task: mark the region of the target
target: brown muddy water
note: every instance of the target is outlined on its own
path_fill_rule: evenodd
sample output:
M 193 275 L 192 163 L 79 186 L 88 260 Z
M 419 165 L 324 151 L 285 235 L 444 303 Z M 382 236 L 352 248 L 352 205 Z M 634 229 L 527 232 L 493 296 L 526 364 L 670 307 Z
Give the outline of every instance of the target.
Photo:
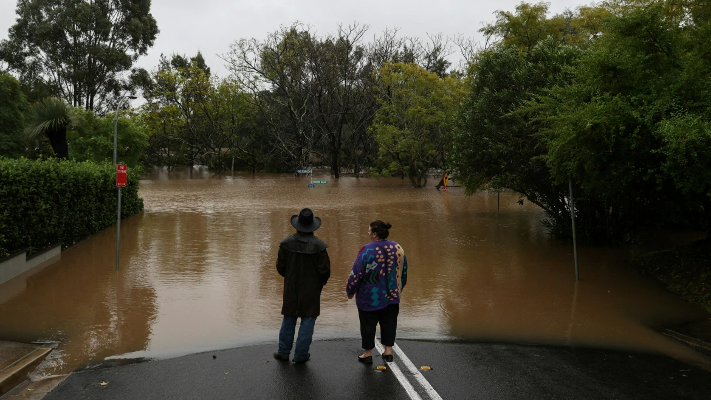
M 324 223 L 316 234 L 328 242 L 333 274 L 322 294 L 322 313 L 316 324 L 315 339 L 359 337 L 356 305 L 345 296 L 344 285 L 357 252 L 367 240 L 368 223 L 378 218 L 392 222 L 391 238 L 403 245 L 409 262 L 408 283 L 403 292 L 398 338 L 452 339 L 625 349 L 669 355 L 698 365 L 703 362 L 694 353 L 654 330 L 658 327 L 704 317 L 703 313 L 664 291 L 658 284 L 636 273 L 625 262 L 632 250 L 582 246 L 578 248 L 581 280 L 575 281 L 571 243 L 551 241 L 542 226 L 543 212 L 526 200 L 521 206 L 515 193 L 502 193 L 498 213 L 496 193 L 479 193 L 467 198 L 458 187 L 439 192 L 433 188 L 413 189 L 403 179 L 333 179 L 326 174 L 315 176 L 330 183 L 308 189 L 308 178 L 285 175 L 212 175 L 197 171 L 192 174 L 158 171 L 141 179 L 139 192 L 145 203 L 145 212 L 122 222 L 120 271 L 115 270 L 116 228 L 109 228 L 63 252 L 60 261 L 19 283 L 25 288 L 9 295 L 6 288 L 19 285 L 16 279 L 0 286 L 0 339 L 23 342 L 56 341 L 60 344 L 40 372 L 40 376 L 63 374 L 109 359 L 146 357 L 159 358 L 260 343 L 276 343 L 281 320 L 282 279 L 274 269 L 279 241 L 293 231 L 288 219 L 304 207 L 311 207 Z M 676 236 L 674 245 L 695 239 L 694 235 Z M 672 241 L 650 242 L 650 246 L 664 247 Z

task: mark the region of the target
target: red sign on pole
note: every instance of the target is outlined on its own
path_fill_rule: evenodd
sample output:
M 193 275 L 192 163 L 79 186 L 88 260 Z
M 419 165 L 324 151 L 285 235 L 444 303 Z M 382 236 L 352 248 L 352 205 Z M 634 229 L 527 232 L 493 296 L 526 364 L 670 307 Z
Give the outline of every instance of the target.
M 127 166 L 124 164 L 117 164 L 116 179 L 116 186 L 119 187 L 126 187 L 127 177 Z

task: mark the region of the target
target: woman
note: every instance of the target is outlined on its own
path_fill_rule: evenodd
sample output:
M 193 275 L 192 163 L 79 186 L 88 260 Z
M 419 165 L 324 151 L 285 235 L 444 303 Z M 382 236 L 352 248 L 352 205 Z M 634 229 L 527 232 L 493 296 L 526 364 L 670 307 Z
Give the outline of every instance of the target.
M 359 362 L 372 363 L 372 350 L 375 346 L 376 325 L 380 324 L 382 344 L 386 347 L 383 353 L 383 361 L 393 362 L 392 348 L 395 340 L 400 299 L 400 295 L 406 283 L 407 275 L 407 261 L 402 247 L 396 242 L 387 240 L 391 224 L 376 220 L 370 224 L 368 231 L 371 242 L 363 246 L 359 252 L 353 265 L 346 287 L 346 292 L 350 300 L 355 294 L 359 315 L 361 336 L 364 353 L 358 357 Z

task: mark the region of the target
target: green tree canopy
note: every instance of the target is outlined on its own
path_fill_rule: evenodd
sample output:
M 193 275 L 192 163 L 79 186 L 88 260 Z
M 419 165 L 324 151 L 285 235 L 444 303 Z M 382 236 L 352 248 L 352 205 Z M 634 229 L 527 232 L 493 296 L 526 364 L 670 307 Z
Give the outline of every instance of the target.
M 711 162 L 711 59 L 709 55 L 709 16 L 699 10 L 709 10 L 705 2 L 672 3 L 652 1 L 636 3 L 616 10 L 615 15 L 606 22 L 606 31 L 583 56 L 577 66 L 572 84 L 554 89 L 534 107 L 546 128 L 541 131 L 549 151 L 545 158 L 555 181 L 560 182 L 572 176 L 587 196 L 594 197 L 603 206 L 598 214 L 599 230 L 613 240 L 619 240 L 644 227 L 697 218 L 699 211 L 705 216 L 708 230 L 711 207 L 711 182 L 708 166 Z
M 244 90 L 249 91 L 257 108 L 265 139 L 269 141 L 283 169 L 292 170 L 296 167 L 317 163 L 330 165 L 332 174 L 338 179 L 342 167 L 351 165 L 357 176 L 363 164 L 372 165 L 376 155 L 376 146 L 368 131 L 378 106 L 374 93 L 378 71 L 388 62 L 416 63 L 441 77 L 448 75 L 449 62 L 445 58 L 449 53 L 448 42 L 437 35 L 430 36 L 427 43 L 415 38 L 398 38 L 395 31 L 386 31 L 369 43 L 365 41 L 368 26 L 355 23 L 347 26 L 339 26 L 336 33 L 320 36 L 300 22 L 271 33 L 263 40 L 237 40 L 223 57 L 228 63 L 233 76 Z
M 597 6 L 581 7 L 575 12 L 567 10 L 562 13 L 549 18 L 548 13 L 550 3 L 542 2 L 535 4 L 523 2 L 516 7 L 514 12 L 496 11 L 496 22 L 485 26 L 480 31 L 487 37 L 487 41 L 514 47 L 526 52 L 530 52 L 536 44 L 545 39 L 551 37 L 556 43 L 571 45 L 577 47 L 584 47 L 593 39 L 601 35 L 602 23 L 611 13 L 607 8 Z
M 402 174 L 408 176 L 414 187 L 425 187 L 428 170 L 435 167 L 443 167 L 445 153 L 450 143 L 449 133 L 453 125 L 453 120 L 463 94 L 463 86 L 457 78 L 453 77 L 440 78 L 436 73 L 430 72 L 415 64 L 388 63 L 379 71 L 378 98 L 379 107 L 370 130 L 379 148 L 379 160 L 384 174 Z
M 221 79 L 209 73 L 209 69 L 199 53 L 188 62 L 184 56 L 173 56 L 171 60 L 162 57 L 160 69 L 153 74 L 149 102 L 143 106 L 143 120 L 147 129 L 150 144 L 147 162 L 168 165 L 180 164 L 185 165 L 204 164 L 217 171 L 232 169 L 228 160 L 235 158 L 255 170 L 261 162 L 261 144 L 254 135 L 254 109 L 249 95 L 243 92 L 238 84 L 232 79 Z
M 92 111 L 78 108 L 75 112 L 79 123 L 76 127 L 68 132 L 69 148 L 69 158 L 79 162 L 88 161 L 93 161 L 97 163 L 112 162 L 113 155 L 114 121 L 114 115 L 107 115 L 101 118 L 95 116 Z M 148 138 L 143 125 L 138 119 L 137 115 L 121 115 L 118 120 L 117 129 L 117 161 L 132 166 L 139 165 L 140 160 L 143 155 L 148 144 Z
M 48 92 L 53 96 L 61 98 L 72 105 L 94 110 L 103 110 L 110 98 L 129 86 L 131 80 L 123 80 L 121 74 L 130 69 L 134 62 L 152 46 L 158 31 L 156 21 L 150 13 L 151 0 L 17 0 L 17 22 L 9 29 L 9 38 L 0 42 L 0 59 L 6 62 L 11 70 L 19 74 L 21 81 L 30 87 L 28 91 Z
M 556 85 L 563 85 L 572 78 L 569 68 L 581 53 L 575 47 L 558 44 L 551 36 L 533 46 L 531 52 L 520 51 L 517 46 L 500 44 L 478 55 L 468 72 L 469 93 L 462 103 L 450 158 L 451 166 L 458 172 L 457 176 L 469 194 L 482 187 L 497 188 L 509 188 L 521 193 L 546 211 L 553 234 L 558 235 L 568 230 L 570 218 L 566 201 L 567 185 L 553 185 L 547 165 L 541 158 L 548 151 L 537 136 L 539 124 L 516 111 L 527 101 Z
M 25 141 L 25 136 L 23 132 L 24 126 L 24 115 L 28 108 L 28 104 L 22 91 L 19 81 L 6 72 L 0 72 L 0 156 L 15 158 L 19 156 L 23 153 L 23 145 Z

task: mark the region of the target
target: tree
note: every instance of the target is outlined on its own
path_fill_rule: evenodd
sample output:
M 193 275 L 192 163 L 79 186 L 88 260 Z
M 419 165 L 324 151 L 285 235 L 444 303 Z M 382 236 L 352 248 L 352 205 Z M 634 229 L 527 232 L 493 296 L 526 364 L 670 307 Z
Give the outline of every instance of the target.
M 373 85 L 362 85 L 369 82 L 368 78 L 373 72 L 373 66 L 361 41 L 367 30 L 367 26 L 352 25 L 347 27 L 340 26 L 336 36 L 329 36 L 320 40 L 313 37 L 308 58 L 308 65 L 313 77 L 313 82 L 310 86 L 313 92 L 310 110 L 312 124 L 327 142 L 327 151 L 324 155 L 329 161 L 334 178 L 339 178 L 342 164 L 343 144 L 366 130 L 367 123 L 372 119 L 374 100 Z
M 496 22 L 485 26 L 480 31 L 489 38 L 496 37 L 500 38 L 499 43 L 509 46 L 516 47 L 526 52 L 530 52 L 536 44 L 550 36 L 559 42 L 562 37 L 564 23 L 562 18 L 547 19 L 546 14 L 548 13 L 549 3 L 542 2 L 535 4 L 531 4 L 523 2 L 517 6 L 514 13 L 500 10 L 495 13 L 496 17 Z
M 312 47 L 312 35 L 308 28 L 297 22 L 289 27 L 282 27 L 277 31 L 269 34 L 264 41 L 242 39 L 232 44 L 228 53 L 222 57 L 229 63 L 230 72 L 240 86 L 249 92 L 256 108 L 260 112 L 262 120 L 266 122 L 272 133 L 272 143 L 285 157 L 290 167 L 308 166 L 317 138 L 314 130 L 309 129 L 309 109 L 311 104 L 313 76 L 308 65 L 308 57 Z
M 584 53 L 571 84 L 553 90 L 533 107 L 544 127 L 541 132 L 549 151 L 545 158 L 555 182 L 561 182 L 571 177 L 579 184 L 583 194 L 594 200 L 594 205 L 581 206 L 580 210 L 595 210 L 597 236 L 606 241 L 630 240 L 641 228 L 705 219 L 707 229 L 711 232 L 711 202 L 708 170 L 711 123 L 709 112 L 711 104 L 711 64 L 709 60 L 709 16 L 698 9 L 708 9 L 706 3 L 691 2 L 684 3 L 644 2 L 621 8 L 606 23 L 605 33 Z
M 542 2 L 535 4 L 523 2 L 516 6 L 516 12 L 496 11 L 496 23 L 487 25 L 480 30 L 487 38 L 487 42 L 491 42 L 515 47 L 525 52 L 530 52 L 537 43 L 549 37 L 559 44 L 566 44 L 576 47 L 584 47 L 601 34 L 602 26 L 602 21 L 610 15 L 610 11 L 604 7 L 580 7 L 577 14 L 567 9 L 561 14 L 548 18 L 549 3 Z
M 449 50 L 448 43 L 439 36 L 431 36 L 426 44 L 415 38 L 398 38 L 395 31 L 387 31 L 370 43 L 363 42 L 369 26 L 356 24 L 339 27 L 336 33 L 319 37 L 307 26 L 297 23 L 269 34 L 265 40 L 241 40 L 233 44 L 229 53 L 222 57 L 229 63 L 231 72 L 241 87 L 250 92 L 261 121 L 266 122 L 268 137 L 284 170 L 315 163 L 329 164 L 334 177 L 339 178 L 342 166 L 351 166 L 358 175 L 363 163 L 371 163 L 375 156 L 375 145 L 367 130 L 373 119 L 378 106 L 374 94 L 377 72 L 388 62 L 405 62 L 418 63 L 441 77 L 448 75 L 449 62 L 444 59 Z
M 441 78 L 435 73 L 430 72 L 415 64 L 386 64 L 379 72 L 378 101 L 380 107 L 371 126 L 370 131 L 379 147 L 379 160 L 385 174 L 398 174 L 407 175 L 414 187 L 420 188 L 425 186 L 429 168 L 442 167 L 444 163 L 443 156 L 450 144 L 449 135 L 459 102 L 463 94 L 463 88 L 459 80 L 453 77 Z
M 130 80 L 124 80 L 121 75 L 130 69 L 133 63 L 152 46 L 158 31 L 155 19 L 150 13 L 151 0 L 17 0 L 17 22 L 9 29 L 9 38 L 0 42 L 0 59 L 6 62 L 11 70 L 19 74 L 21 81 L 27 83 L 30 92 L 37 91 L 61 98 L 73 106 L 80 106 L 91 110 L 104 111 L 111 96 L 117 97 L 122 90 L 130 87 Z
M 46 98 L 41 102 L 34 105 L 30 108 L 25 130 L 30 139 L 42 135 L 46 136 L 49 140 L 53 150 L 58 158 L 68 159 L 67 131 L 79 122 L 71 107 L 62 100 L 54 98 Z
M 545 210 L 547 217 L 545 223 L 554 237 L 568 237 L 570 233 L 571 215 L 569 209 L 568 173 L 553 177 L 546 157 L 555 150 L 541 134 L 548 124 L 531 112 L 530 103 L 550 98 L 551 90 L 569 85 L 575 77 L 575 72 L 586 68 L 586 64 L 578 61 L 607 29 L 606 20 L 614 14 L 609 5 L 602 7 L 581 7 L 575 13 L 568 10 L 552 17 L 547 17 L 548 3 L 531 4 L 521 3 L 514 12 L 498 11 L 496 23 L 487 26 L 481 30 L 491 43 L 471 61 L 468 72 L 469 94 L 462 104 L 450 160 L 463 186 L 470 193 L 481 187 L 496 188 L 508 188 L 518 192 Z M 573 178 L 573 187 L 576 194 L 576 222 L 579 237 L 586 242 L 605 241 L 610 237 L 601 227 L 600 211 L 605 210 L 606 203 L 595 197 L 585 197 L 589 192 L 581 193 L 580 183 Z
M 170 61 L 163 56 L 160 68 L 153 76 L 152 91 L 147 97 L 149 101 L 144 107 L 144 120 L 149 132 L 151 147 L 151 158 L 157 161 L 169 161 L 175 155 L 183 159 L 177 163 L 188 165 L 204 164 L 218 172 L 232 167 L 227 163 L 228 159 L 235 158 L 250 165 L 254 172 L 260 161 L 255 145 L 256 139 L 253 135 L 253 108 L 249 100 L 249 95 L 243 92 L 235 81 L 230 79 L 223 80 L 209 74 L 209 69 L 199 53 L 189 61 L 183 56 L 173 56 Z M 162 152 L 164 156 L 157 154 Z
M 17 157 L 21 155 L 23 151 L 24 137 L 23 133 L 24 123 L 24 114 L 28 108 L 28 104 L 21 90 L 20 83 L 12 76 L 8 73 L 4 72 L 0 72 L 0 122 L 0 156 L 11 157 Z
M 707 231 L 711 233 L 711 185 L 711 127 L 711 121 L 703 115 L 687 113 L 688 114 L 678 114 L 661 122 L 657 128 L 663 139 L 662 151 L 665 157 L 661 168 L 675 183 L 676 187 L 685 194 L 690 194 L 698 201 L 705 213 L 705 223 Z
M 91 111 L 78 108 L 74 111 L 79 122 L 76 127 L 68 132 L 70 158 L 77 161 L 93 161 L 97 163 L 111 162 L 113 157 L 114 115 L 109 115 L 99 118 Z M 118 120 L 117 131 L 117 153 L 118 161 L 133 167 L 139 164 L 139 160 L 143 155 L 148 143 L 148 139 L 143 125 L 139 121 L 136 115 L 127 116 L 121 115 Z
M 526 102 L 557 84 L 563 84 L 572 77 L 569 68 L 580 54 L 574 47 L 557 44 L 551 37 L 536 44 L 529 53 L 521 51 L 516 47 L 499 44 L 478 55 L 468 73 L 469 92 L 461 105 L 449 160 L 463 186 L 469 194 L 482 187 L 495 188 L 508 188 L 524 195 L 529 200 L 543 208 L 548 216 L 548 225 L 556 236 L 565 232 L 570 225 L 570 215 L 567 211 L 566 195 L 568 191 L 566 185 L 552 183 L 547 165 L 541 158 L 548 151 L 538 136 L 539 125 L 531 118 L 517 112 Z
M 343 145 L 349 143 L 351 147 L 350 152 L 354 160 L 354 170 L 360 170 L 357 150 L 353 151 L 353 147 L 360 148 L 358 141 L 366 138 L 367 128 L 372 121 L 378 106 L 375 93 L 377 82 L 373 78 L 386 62 L 395 62 L 399 58 L 406 58 L 422 65 L 425 70 L 435 73 L 441 78 L 445 78 L 450 63 L 443 58 L 448 50 L 447 43 L 438 35 L 429 37 L 431 41 L 423 43 L 416 39 L 405 39 L 397 42 L 397 51 L 384 61 L 379 62 L 373 55 L 378 53 L 376 46 L 366 46 L 362 39 L 369 27 L 355 24 L 346 27 L 339 26 L 337 34 L 319 38 L 312 36 L 308 62 L 313 81 L 310 87 L 312 91 L 310 113 L 312 117 L 310 123 L 321 134 L 327 145 L 325 155 L 330 162 L 332 174 L 339 179 L 344 151 Z

